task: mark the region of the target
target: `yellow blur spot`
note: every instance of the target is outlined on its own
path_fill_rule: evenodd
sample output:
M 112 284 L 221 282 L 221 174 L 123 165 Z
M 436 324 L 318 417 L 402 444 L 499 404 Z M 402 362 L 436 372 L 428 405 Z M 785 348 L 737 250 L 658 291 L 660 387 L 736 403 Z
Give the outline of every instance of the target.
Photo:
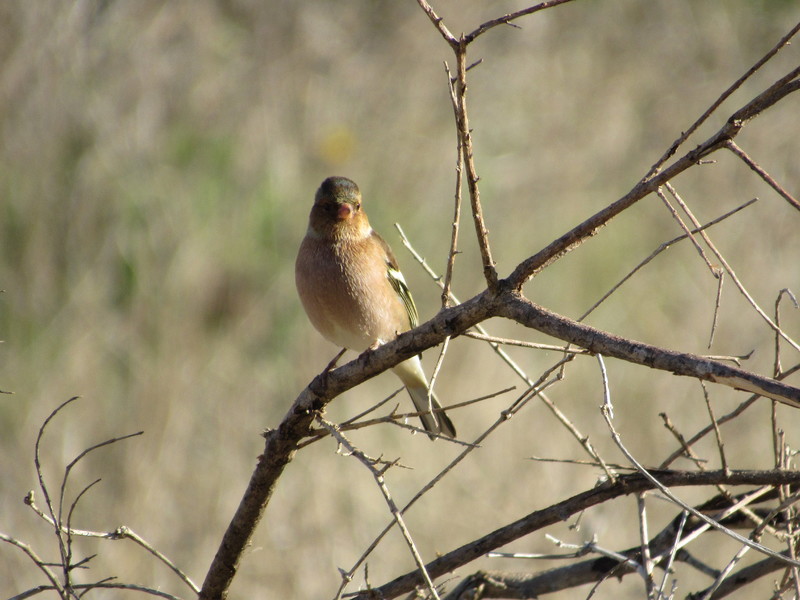
M 354 151 L 356 144 L 355 137 L 351 129 L 345 126 L 339 126 L 326 132 L 318 143 L 317 152 L 320 159 L 330 166 L 339 166 L 349 161 Z

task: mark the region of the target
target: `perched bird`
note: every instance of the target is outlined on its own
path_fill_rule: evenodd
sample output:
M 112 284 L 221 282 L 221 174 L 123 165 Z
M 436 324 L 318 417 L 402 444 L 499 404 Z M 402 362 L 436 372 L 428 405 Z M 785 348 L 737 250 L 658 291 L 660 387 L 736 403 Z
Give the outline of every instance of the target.
M 394 339 L 399 334 L 417 326 L 419 314 L 390 247 L 371 227 L 362 206 L 361 192 L 355 182 L 343 177 L 330 177 L 323 181 L 316 193 L 307 231 L 299 250 L 295 267 L 296 286 L 304 308 L 313 326 L 328 340 L 339 346 L 359 352 Z M 425 428 L 430 433 L 456 437 L 456 431 L 449 417 L 442 411 L 430 412 L 442 408 L 435 395 L 429 393 L 428 384 L 419 356 L 415 356 L 392 368 L 408 390 Z

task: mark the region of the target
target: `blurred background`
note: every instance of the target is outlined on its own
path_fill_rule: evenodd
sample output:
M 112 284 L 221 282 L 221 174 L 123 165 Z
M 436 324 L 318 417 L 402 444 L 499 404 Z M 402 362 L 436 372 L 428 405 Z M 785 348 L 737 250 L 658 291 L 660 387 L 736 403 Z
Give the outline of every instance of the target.
M 57 490 L 65 465 L 91 444 L 142 429 L 145 435 L 92 453 L 73 472 L 67 498 L 102 477 L 76 508 L 72 525 L 90 530 L 134 529 L 201 583 L 263 446 L 260 432 L 276 425 L 301 390 L 338 351 L 312 330 L 295 296 L 293 266 L 315 189 L 326 175 L 345 175 L 359 182 L 373 226 L 393 245 L 425 320 L 439 310 L 439 289 L 403 249 L 393 225 L 397 221 L 434 270 L 444 273 L 452 214 L 456 142 L 443 60 L 455 69 L 449 49 L 415 2 L 236 0 L 13 2 L 0 2 L 0 290 L 0 389 L 14 394 L 0 396 L 0 531 L 29 543 L 44 558 L 56 560 L 55 536 L 21 500 L 37 484 L 32 451 L 40 424 L 57 405 L 75 394 L 82 397 L 52 422 L 43 440 L 42 460 L 51 490 Z M 500 274 L 629 190 L 683 130 L 799 20 L 800 6 L 789 0 L 605 2 L 567 4 L 492 30 L 470 47 L 470 59 L 484 61 L 469 73 L 469 108 L 487 222 Z M 340 579 L 390 519 L 367 469 L 325 440 L 303 450 L 285 472 L 232 589 L 231 598 L 332 598 Z M 600 473 L 593 468 L 530 461 L 529 456 L 587 459 L 581 448 L 540 403 L 532 403 L 408 513 L 408 523 L 425 560 L 593 485 Z M 707 349 L 718 285 L 695 250 L 684 242 L 655 260 L 587 320 L 614 333 L 688 352 L 754 356 L 743 366 L 770 375 L 774 336 L 727 279 L 713 348 Z M 706 222 L 758 195 L 761 201 L 709 232 L 754 297 L 771 315 L 779 289 L 800 290 L 800 216 L 732 155 L 719 154 L 674 182 L 701 221 Z M 640 260 L 681 232 L 657 197 L 648 197 L 526 286 L 529 298 L 561 314 L 577 318 Z M 657 415 L 664 410 L 688 437 L 709 422 L 698 382 L 611 361 L 608 366 L 622 437 L 644 464 L 656 464 L 677 447 Z M 392 470 L 387 481 L 398 504 L 406 501 L 460 451 L 458 447 L 385 425 L 351 434 L 362 449 L 413 468 Z M 800 192 L 798 97 L 790 97 L 748 126 L 736 141 L 792 192 Z M 447 405 L 522 384 L 489 348 L 471 339 L 452 342 L 436 387 Z M 597 409 L 603 398 L 596 360 L 576 360 L 550 395 L 609 461 L 621 461 Z M 99 553 L 82 582 L 113 576 L 190 597 L 175 576 L 131 543 L 79 540 L 80 554 Z M 726 428 L 730 466 L 737 468 L 771 468 L 770 404 L 764 400 Z M 596 534 L 601 545 L 617 550 L 638 543 L 633 498 L 585 514 L 579 532 L 560 525 L 550 532 L 577 544 Z M 786 49 L 738 91 L 691 141 L 687 149 L 716 131 L 728 115 L 798 63 L 798 44 Z M 441 1 L 433 5 L 456 35 L 526 3 Z M 465 214 L 453 291 L 463 300 L 482 290 L 482 278 L 470 218 Z M 9 596 L 44 582 L 31 562 L 10 545 L 0 548 L 0 596 Z M 392 531 L 369 561 L 369 581 L 375 586 L 414 567 L 400 535 Z M 341 421 L 398 389 L 396 378 L 385 374 L 336 399 L 327 417 Z M 510 393 L 452 414 L 463 440 L 475 439 L 514 398 Z M 515 349 L 510 352 L 533 379 L 558 358 L 558 354 Z M 736 544 L 712 537 L 695 551 L 718 569 L 736 552 Z M 597 597 L 642 597 L 640 580 L 603 583 Z M 555 343 L 511 323 L 491 321 L 487 326 L 494 334 Z M 557 566 L 484 559 L 457 574 L 482 568 L 524 570 Z M 722 415 L 747 396 L 711 386 L 714 409 Z M 513 550 L 554 552 L 539 532 L 514 544 Z M 796 447 L 797 415 L 779 408 L 788 443 Z M 657 531 L 675 511 L 656 502 L 650 531 Z M 690 572 L 680 582 L 684 593 L 708 585 L 710 580 Z M 800 318 L 785 305 L 782 324 L 800 338 Z M 696 448 L 714 469 L 720 462 L 710 439 Z M 710 494 L 683 490 L 690 503 Z M 404 392 L 398 398 L 401 410 L 411 410 Z M 424 356 L 429 373 L 438 353 Z M 798 362 L 787 350 L 784 367 Z

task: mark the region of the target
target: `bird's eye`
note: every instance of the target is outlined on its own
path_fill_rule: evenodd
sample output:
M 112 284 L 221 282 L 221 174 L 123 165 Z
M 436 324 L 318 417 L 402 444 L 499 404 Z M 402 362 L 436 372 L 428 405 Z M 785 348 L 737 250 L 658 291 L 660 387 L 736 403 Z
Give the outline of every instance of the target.
M 359 202 L 355 204 L 355 210 L 358 211 L 359 211 L 361 207 L 361 203 Z

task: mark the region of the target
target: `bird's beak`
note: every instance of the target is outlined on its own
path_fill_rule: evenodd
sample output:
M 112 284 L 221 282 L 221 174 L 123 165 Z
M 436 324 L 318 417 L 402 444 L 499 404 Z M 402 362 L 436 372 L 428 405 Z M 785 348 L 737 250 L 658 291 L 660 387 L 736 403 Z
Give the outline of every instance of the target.
M 343 202 L 339 207 L 337 213 L 337 218 L 340 220 L 346 220 L 351 218 L 354 214 L 354 209 L 353 205 L 347 202 Z

